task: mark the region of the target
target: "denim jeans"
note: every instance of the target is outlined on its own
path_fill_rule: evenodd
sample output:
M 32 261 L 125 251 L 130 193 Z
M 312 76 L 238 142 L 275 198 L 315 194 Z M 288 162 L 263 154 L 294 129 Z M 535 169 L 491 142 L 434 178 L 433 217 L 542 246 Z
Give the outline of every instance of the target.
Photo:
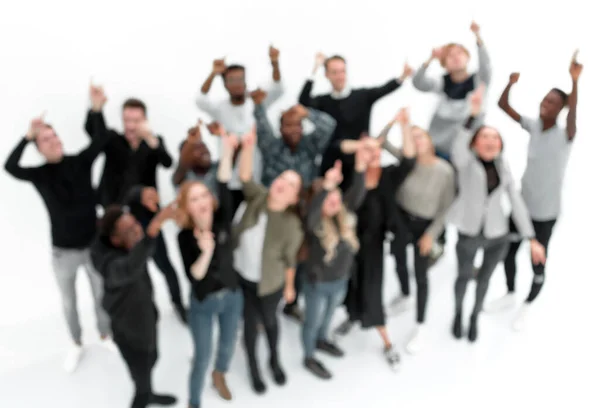
M 222 373 L 227 372 L 234 352 L 236 340 L 238 324 L 243 308 L 243 297 L 240 289 L 233 291 L 225 289 L 208 295 L 203 301 L 198 301 L 192 292 L 189 313 L 189 323 L 194 345 L 194 356 L 192 370 L 190 375 L 189 388 L 190 406 L 200 406 L 200 395 L 203 389 L 207 369 L 212 358 L 213 326 L 214 317 L 218 318 L 219 332 L 217 355 L 215 366 L 215 371 Z
M 348 283 L 348 278 L 327 282 L 305 282 L 303 286 L 306 306 L 305 309 L 305 319 L 302 330 L 302 339 L 305 358 L 312 358 L 316 347 L 317 340 L 327 340 L 327 336 L 330 324 L 336 308 L 342 304 L 346 295 Z

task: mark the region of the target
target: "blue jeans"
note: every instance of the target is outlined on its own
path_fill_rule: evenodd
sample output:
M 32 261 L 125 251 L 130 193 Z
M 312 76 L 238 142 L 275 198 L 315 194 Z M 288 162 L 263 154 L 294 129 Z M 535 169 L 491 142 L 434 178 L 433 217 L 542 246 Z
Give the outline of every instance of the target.
M 189 323 L 194 345 L 194 358 L 189 383 L 190 406 L 200 406 L 200 395 L 203 389 L 206 372 L 212 357 L 213 323 L 214 318 L 218 317 L 219 333 L 217 356 L 214 370 L 221 373 L 227 372 L 234 352 L 239 321 L 243 307 L 243 297 L 240 289 L 233 291 L 225 289 L 208 295 L 203 301 L 198 301 L 192 292 L 189 313 Z
M 302 339 L 305 358 L 312 358 L 316 347 L 317 341 L 322 340 L 327 340 L 327 336 L 330 324 L 336 308 L 342 304 L 346 295 L 348 283 L 348 279 L 346 278 L 328 282 L 305 282 L 303 287 L 306 305 L 305 312 L 305 319 L 302 330 Z

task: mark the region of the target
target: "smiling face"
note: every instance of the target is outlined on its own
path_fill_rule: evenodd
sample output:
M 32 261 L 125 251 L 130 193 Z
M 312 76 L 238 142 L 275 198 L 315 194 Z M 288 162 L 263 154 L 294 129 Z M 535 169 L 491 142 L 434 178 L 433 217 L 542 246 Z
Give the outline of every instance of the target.
M 282 138 L 289 147 L 294 148 L 298 145 L 302 137 L 302 122 L 298 115 L 291 111 L 287 111 L 282 114 L 281 119 L 281 125 L 280 130 Z
M 44 126 L 36 137 L 35 141 L 37 148 L 40 153 L 48 162 L 53 163 L 60 161 L 64 155 L 62 142 L 58 137 L 53 129 L 49 126 Z
M 472 142 L 472 147 L 478 156 L 485 161 L 492 161 L 502 152 L 502 140 L 498 131 L 494 128 L 485 126 L 479 129 L 477 133 L 476 133 Z
M 209 151 L 205 143 L 201 142 L 197 142 L 193 144 L 192 151 L 192 169 L 197 172 L 203 172 L 210 168 L 211 164 L 211 156 Z
M 466 70 L 470 57 L 467 51 L 463 46 L 456 44 L 451 44 L 446 47 L 444 56 L 443 61 L 443 65 L 446 70 L 450 73 L 460 72 Z
M 122 115 L 124 127 L 124 131 L 126 139 L 131 141 L 135 140 L 140 137 L 138 135 L 138 130 L 141 124 L 145 121 L 146 117 L 145 113 L 143 109 L 138 107 L 128 107 L 124 107 Z
M 302 180 L 299 174 L 292 170 L 286 170 L 277 177 L 272 183 L 269 189 L 269 196 L 275 201 L 284 205 L 290 206 L 296 204 L 298 200 L 300 190 L 302 186 Z
M 411 129 L 411 133 L 414 141 L 418 156 L 422 156 L 434 154 L 434 148 L 433 143 L 428 133 L 423 129 L 414 125 Z
M 342 196 L 340 191 L 341 190 L 337 189 L 329 192 L 322 205 L 322 214 L 326 217 L 333 217 L 337 215 L 341 211 L 342 207 Z
M 237 99 L 245 96 L 246 92 L 245 69 L 238 67 L 231 67 L 226 70 L 223 76 L 224 80 L 225 87 L 230 96 Z
M 325 76 L 330 82 L 334 90 L 338 92 L 342 91 L 346 86 L 347 77 L 346 76 L 346 63 L 342 58 L 338 57 L 332 57 L 326 61 L 325 66 Z
M 543 120 L 556 120 L 556 119 L 564 107 L 566 99 L 556 90 L 551 90 L 543 99 L 540 105 L 540 118 Z
M 195 182 L 189 186 L 185 192 L 185 201 L 184 205 L 185 211 L 189 214 L 191 218 L 196 220 L 204 218 L 214 211 L 214 199 L 213 195 L 207 187 L 203 183 Z

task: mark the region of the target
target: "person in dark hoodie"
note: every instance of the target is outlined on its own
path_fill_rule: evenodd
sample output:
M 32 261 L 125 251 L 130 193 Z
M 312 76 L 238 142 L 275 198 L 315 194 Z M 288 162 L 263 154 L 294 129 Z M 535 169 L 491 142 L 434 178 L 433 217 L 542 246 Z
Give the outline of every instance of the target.
M 141 100 L 130 98 L 125 101 L 122 107 L 122 114 L 124 131 L 122 134 L 111 129 L 107 130 L 108 141 L 104 146 L 105 162 L 98 190 L 99 203 L 105 209 L 112 204 L 118 204 L 122 202 L 126 194 L 136 185 L 157 188 L 156 176 L 158 165 L 168 168 L 172 166 L 172 159 L 162 138 L 154 134 L 148 123 L 146 106 Z M 156 265 L 165 277 L 173 306 L 182 322 L 186 322 L 187 312 L 182 302 L 179 282 L 176 270 L 169 258 L 167 247 L 163 235 L 159 234 L 156 240 L 156 249 L 153 254 L 153 259 Z M 145 228 L 155 213 L 136 203 L 132 203 L 131 211 Z M 91 131 L 91 113 L 89 113 L 84 127 L 90 137 L 96 137 Z M 103 87 L 93 86 L 93 91 L 104 95 Z
M 117 205 L 110 205 L 106 210 L 99 227 L 99 235 L 92 246 L 91 253 L 92 263 L 104 279 L 104 294 L 103 305 L 110 317 L 114 340 L 127 365 L 135 387 L 135 393 L 131 408 L 143 408 L 149 405 L 172 405 L 176 403 L 176 398 L 172 396 L 155 394 L 152 389 L 151 378 L 153 368 L 158 358 L 157 345 L 157 326 L 158 313 L 153 300 L 153 290 L 146 263 L 153 255 L 163 222 L 173 218 L 175 213 L 174 206 L 165 207 L 154 216 L 144 231 L 140 222 L 124 207 Z M 158 196 L 154 188 L 137 186 L 130 191 L 125 202 L 129 204 L 141 204 L 152 210 L 156 211 L 158 204 Z

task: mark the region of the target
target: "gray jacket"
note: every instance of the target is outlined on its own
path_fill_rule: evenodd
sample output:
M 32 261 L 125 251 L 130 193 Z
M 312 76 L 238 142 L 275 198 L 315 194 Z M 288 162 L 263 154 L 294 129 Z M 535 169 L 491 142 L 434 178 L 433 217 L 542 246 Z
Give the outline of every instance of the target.
M 506 236 L 509 232 L 509 218 L 511 211 L 507 206 L 508 203 L 512 207 L 512 217 L 521 236 L 525 238 L 535 238 L 535 233 L 526 206 L 520 194 L 516 188 L 508 164 L 501 155 L 494 162 L 499 175 L 500 185 L 489 195 L 487 189 L 487 178 L 484 166 L 477 156 L 470 148 L 470 143 L 473 135 L 472 131 L 461 129 L 452 147 L 451 158 L 458 174 L 459 193 L 452 212 L 452 223 L 456 225 L 460 233 L 470 236 L 478 236 L 482 231 L 485 238 L 491 239 Z

